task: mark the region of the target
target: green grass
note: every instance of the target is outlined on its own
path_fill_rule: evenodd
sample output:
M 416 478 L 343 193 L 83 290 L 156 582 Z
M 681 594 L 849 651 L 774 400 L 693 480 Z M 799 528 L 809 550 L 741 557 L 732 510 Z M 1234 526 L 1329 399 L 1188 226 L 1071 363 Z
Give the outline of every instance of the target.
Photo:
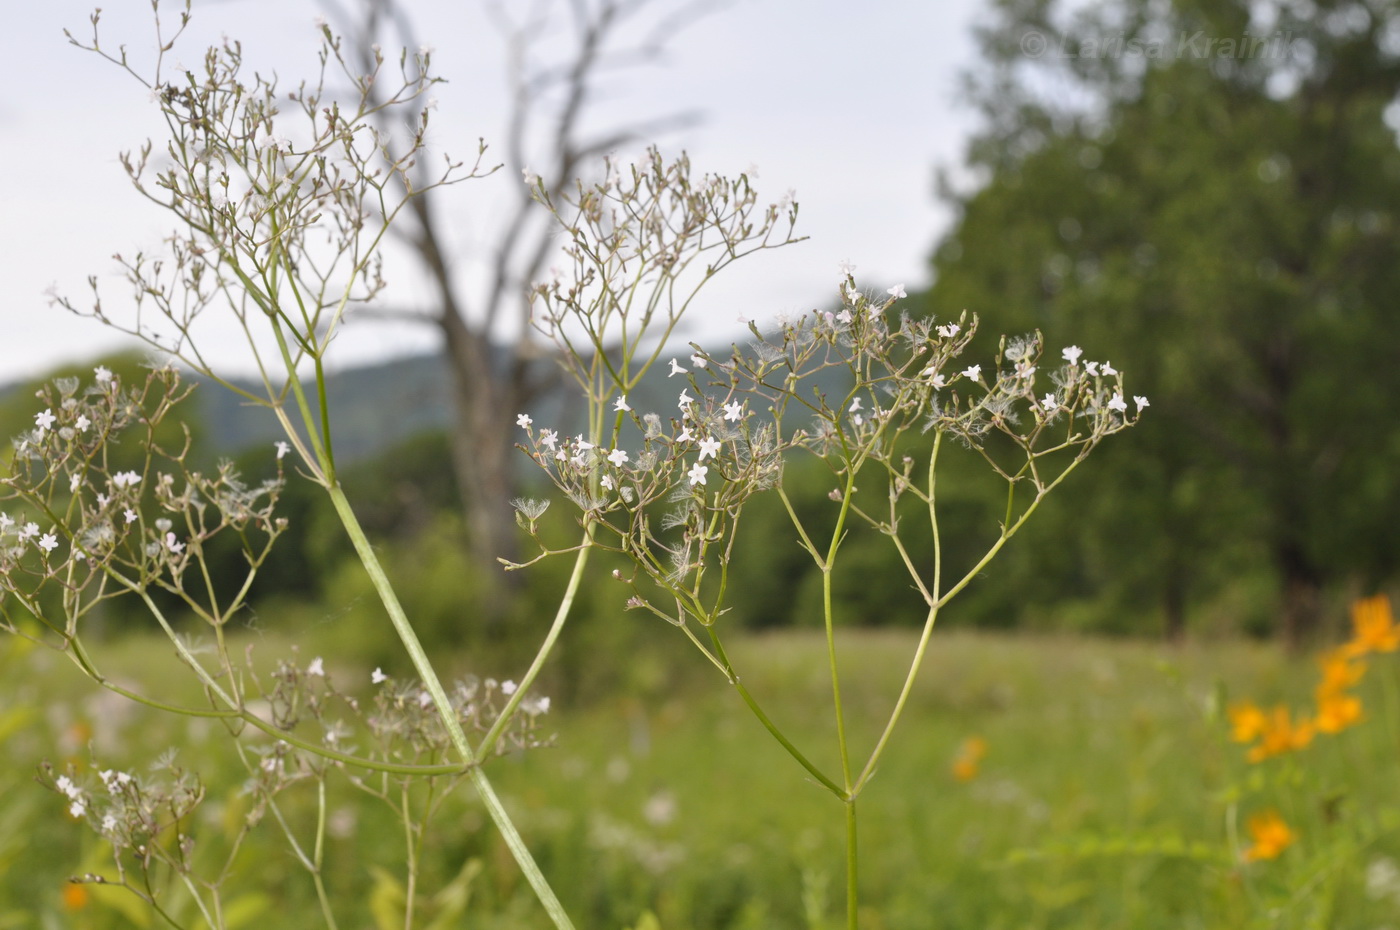
M 1364 884 L 1367 865 L 1400 856 L 1395 698 L 1400 656 L 1378 656 L 1360 689 L 1370 717 L 1359 729 L 1318 740 L 1304 752 L 1251 767 L 1228 737 L 1222 701 L 1241 698 L 1305 706 L 1316 675 L 1312 663 L 1251 642 L 1226 642 L 1175 649 L 1141 642 L 957 633 L 938 637 L 889 752 L 860 802 L 863 928 L 1003 928 L 1375 927 L 1394 917 L 1400 901 Z M 580 928 L 631 928 L 649 910 L 664 928 L 835 928 L 843 910 L 842 807 L 775 745 L 720 676 L 657 629 L 618 673 L 630 687 L 584 706 L 555 706 L 548 719 L 556 744 L 491 762 L 493 778 Z M 250 804 L 219 724 L 166 718 L 98 694 L 57 656 L 37 651 L 0 658 L 5 694 L 0 719 L 0 926 L 102 928 L 134 925 L 96 897 L 78 911 L 62 905 L 65 876 L 109 864 L 103 844 L 29 777 L 41 759 L 85 761 L 87 726 L 102 764 L 138 768 L 171 744 L 209 786 L 209 798 L 192 830 L 211 859 Z M 730 654 L 758 701 L 820 767 L 838 772 L 824 642 L 818 634 L 784 633 L 735 639 Z M 426 850 L 424 905 L 473 858 L 480 866 L 463 927 L 543 927 L 546 922 L 478 805 L 464 792 L 444 806 Z M 343 927 L 371 927 L 371 900 L 390 896 L 389 875 L 401 874 L 402 834 L 391 814 L 334 776 L 331 806 L 341 834 L 330 846 L 331 881 Z M 855 755 L 867 753 L 890 708 L 914 639 L 904 632 L 841 633 L 843 690 Z M 317 926 L 311 886 L 264 823 L 242 856 L 228 893 L 264 926 Z M 159 687 L 163 698 L 196 698 L 159 641 L 128 638 L 100 652 L 113 675 Z M 1276 861 L 1240 864 L 1230 825 L 1265 807 L 1278 808 L 1300 838 Z M 949 772 L 957 746 L 975 734 L 990 746 L 976 778 L 960 783 Z M 284 794 L 291 821 L 309 831 L 312 788 Z M 367 670 L 330 665 L 342 687 L 367 678 Z M 268 659 L 286 649 L 268 637 L 257 650 Z

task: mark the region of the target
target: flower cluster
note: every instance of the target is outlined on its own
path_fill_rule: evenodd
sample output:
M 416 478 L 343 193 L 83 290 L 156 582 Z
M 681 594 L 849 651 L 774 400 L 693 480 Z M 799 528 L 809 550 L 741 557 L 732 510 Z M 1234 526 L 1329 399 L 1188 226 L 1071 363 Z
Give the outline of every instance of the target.
M 1316 734 L 1335 734 L 1359 723 L 1363 717 L 1362 701 L 1350 690 L 1363 679 L 1367 668 L 1364 657 L 1373 653 L 1397 651 L 1400 647 L 1400 625 L 1396 624 L 1388 597 L 1381 595 L 1356 601 L 1352 606 L 1353 636 L 1348 642 L 1320 657 L 1321 679 L 1315 689 L 1316 708 L 1313 715 L 1294 721 L 1288 707 L 1279 704 L 1267 712 L 1251 702 L 1241 702 L 1229 707 L 1233 741 L 1250 745 L 1248 756 L 1249 762 L 1258 763 L 1274 756 L 1307 747 Z
M 612 536 L 612 545 L 669 595 L 682 595 L 678 614 L 657 611 L 631 579 L 630 607 L 646 607 L 679 624 L 687 613 L 705 624 L 722 609 L 693 602 L 709 557 L 729 553 L 740 506 L 754 494 L 780 484 L 784 455 L 802 449 L 828 460 L 834 474 L 850 473 L 873 461 L 892 473 L 895 498 L 911 490 L 909 436 L 930 431 L 951 434 L 984 454 L 1006 481 L 1027 480 L 1040 495 L 1057 480 L 1043 456 L 1070 448 L 1079 459 L 1101 439 L 1135 422 L 1149 400 L 1135 396 L 1135 414 L 1128 410 L 1121 373 L 1108 362 L 1085 362 L 1078 346 L 1064 348 L 1059 366 L 1046 368 L 1040 335 L 1003 340 L 991 360 L 969 365 L 959 360 L 976 336 L 976 318 L 941 324 L 896 313 L 903 288 L 893 287 L 877 298 L 862 293 L 848 273 L 838 289 L 843 308 L 784 321 L 769 339 L 751 324 L 755 341 L 724 359 L 693 345 L 689 367 L 672 357 L 666 376 L 686 378 L 671 410 L 639 412 L 620 384 L 611 398 L 616 425 L 605 437 L 563 436 L 554 428 L 537 428 L 529 413 L 516 417 L 528 440 L 523 448 L 579 509 Z M 1024 454 L 1023 465 L 1008 464 L 986 447 L 992 432 L 1011 438 Z M 517 501 L 520 524 L 533 529 L 534 517 Z M 839 399 L 818 385 L 845 384 Z
M 40 782 L 65 798 L 70 815 L 87 823 L 113 847 L 120 868 L 126 853 L 141 870 L 148 870 L 158 860 L 185 874 L 189 871 L 194 842 L 183 825 L 204 798 L 204 790 L 198 779 L 175 764 L 173 750 L 164 754 L 151 769 L 159 775 L 147 776 L 93 765 L 97 775 L 96 784 L 82 779 L 73 767 L 58 775 L 48 763 L 40 767 Z M 164 838 L 172 829 L 176 832 L 173 843 Z
M 176 591 L 182 589 L 182 575 L 200 556 L 205 541 L 228 528 L 248 542 L 250 527 L 261 531 L 267 543 L 249 556 L 256 564 L 287 524 L 272 514 L 282 485 L 280 475 L 253 488 L 244 484 L 229 462 L 210 476 L 184 467 L 189 438 L 181 426 L 166 420 L 189 391 L 170 367 L 152 371 L 142 385 L 127 388 L 111 370 L 99 365 L 89 385 L 76 378 L 60 378 L 38 392 L 43 409 L 34 415 L 35 428 L 16 438 L 10 474 L 0 483 L 0 591 L 52 628 L 72 631 L 79 616 L 98 601 L 153 585 Z M 40 592 L 49 585 L 63 586 L 73 597 L 71 614 L 59 625 L 41 609 Z M 14 624 L 8 609 L 1 605 L 8 626 Z
M 290 734 L 305 732 L 307 739 L 337 753 L 354 752 L 357 741 L 370 737 L 369 757 L 375 761 L 409 764 L 443 761 L 454 756 L 451 740 L 427 689 L 418 681 L 398 681 L 377 668 L 368 678 L 374 689 L 369 706 L 362 706 L 362 699 L 339 690 L 322 657 L 316 657 L 304 667 L 293 661 L 281 660 L 271 674 L 271 685 L 262 695 L 270 720 L 278 730 Z M 469 730 L 484 733 L 497 723 L 506 702 L 518 689 L 514 682 L 468 676 L 450 685 L 447 694 L 459 721 Z M 258 750 L 263 760 L 255 777 L 274 789 L 324 770 L 326 759 L 276 740 Z M 545 745 L 538 718 L 550 709 L 548 696 L 527 696 L 494 747 L 496 753 Z

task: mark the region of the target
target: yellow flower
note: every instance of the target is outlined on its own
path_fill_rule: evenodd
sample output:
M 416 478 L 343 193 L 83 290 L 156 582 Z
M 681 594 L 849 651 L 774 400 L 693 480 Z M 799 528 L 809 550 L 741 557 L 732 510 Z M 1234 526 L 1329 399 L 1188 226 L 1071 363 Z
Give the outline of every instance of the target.
M 1248 830 L 1254 843 L 1242 853 L 1246 862 L 1262 860 L 1271 860 L 1277 858 L 1281 852 L 1296 840 L 1296 835 L 1275 811 L 1270 810 L 1253 815 L 1248 822 Z
M 1400 648 L 1400 626 L 1396 625 L 1388 596 L 1379 595 L 1357 601 L 1351 606 L 1354 632 L 1353 639 L 1344 647 L 1350 655 L 1363 655 L 1370 652 L 1393 652 Z
M 960 747 L 956 758 L 952 766 L 952 773 L 958 781 L 969 781 L 978 774 L 981 759 L 985 756 L 988 747 L 986 741 L 982 737 L 973 736 L 964 740 Z
M 1251 749 L 1248 758 L 1250 762 L 1257 763 L 1276 755 L 1304 748 L 1310 743 L 1316 732 L 1313 724 L 1302 720 L 1295 726 L 1292 722 L 1290 713 L 1287 707 L 1280 705 L 1274 708 L 1271 715 L 1267 717 L 1258 744 Z
M 1319 697 L 1319 708 L 1314 724 L 1318 732 L 1335 734 L 1359 722 L 1362 717 L 1362 705 L 1360 700 L 1354 696 L 1338 693 Z

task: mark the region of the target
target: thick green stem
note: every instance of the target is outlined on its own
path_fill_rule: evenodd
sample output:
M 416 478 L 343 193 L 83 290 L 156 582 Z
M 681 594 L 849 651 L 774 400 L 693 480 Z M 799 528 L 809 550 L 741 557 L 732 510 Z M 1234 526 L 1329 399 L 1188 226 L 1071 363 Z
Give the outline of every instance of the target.
M 443 687 L 358 520 L 338 482 L 326 489 L 344 527 L 382 602 L 399 637 L 426 689 L 433 699 L 455 749 L 469 769 L 469 777 L 512 854 L 538 898 L 559 930 L 573 930 L 573 925 L 561 903 L 536 863 L 481 767 Z

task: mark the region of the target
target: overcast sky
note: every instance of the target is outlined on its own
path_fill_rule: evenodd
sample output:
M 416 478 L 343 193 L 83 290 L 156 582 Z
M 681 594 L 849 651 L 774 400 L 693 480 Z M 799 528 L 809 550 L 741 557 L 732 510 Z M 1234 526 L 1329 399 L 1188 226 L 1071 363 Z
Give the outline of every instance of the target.
M 857 8 L 847 0 L 735 0 L 726 8 L 691 25 L 673 41 L 663 62 L 626 72 L 610 83 L 594 122 L 601 130 L 625 118 L 699 109 L 704 122 L 661 139 L 666 152 L 688 151 L 697 170 L 734 174 L 756 165 L 762 200 L 776 200 L 792 187 L 802 206 L 799 229 L 810 241 L 751 260 L 699 308 L 710 332 L 719 333 L 741 315 L 758 319 L 810 308 L 830 300 L 842 259 L 856 263 L 862 287 L 924 286 L 927 255 L 951 217 L 932 192 L 935 168 L 957 168 L 976 115 L 958 99 L 960 73 L 976 62 L 969 27 L 983 5 L 977 0 L 878 0 Z M 130 189 L 116 156 L 162 130 L 146 89 L 98 57 L 66 44 L 63 27 L 86 39 L 92 0 L 8 4 L 0 68 L 0 321 L 0 383 L 38 374 L 58 362 L 89 357 L 123 343 L 102 327 L 49 306 L 44 292 L 52 287 L 86 306 L 88 275 L 96 275 L 114 307 L 125 294 L 111 254 L 158 250 L 169 221 Z M 447 151 L 468 153 L 477 137 L 500 138 L 506 110 L 502 43 L 473 0 L 405 0 L 420 34 L 434 47 L 434 68 L 451 82 L 439 89 L 433 141 Z M 285 84 L 313 73 L 318 36 L 314 18 L 327 10 L 312 0 L 195 0 L 193 24 L 172 56 L 192 64 L 222 34 L 241 40 L 251 65 L 278 72 Z M 504 174 L 446 191 L 463 251 L 489 238 L 508 186 L 521 182 Z M 433 347 L 431 331 L 364 323 L 350 326 L 332 352 L 339 367 Z M 104 44 L 124 43 L 139 66 L 151 62 L 155 46 L 148 0 L 108 0 L 102 15 Z M 238 370 L 248 362 L 231 348 L 222 364 Z

